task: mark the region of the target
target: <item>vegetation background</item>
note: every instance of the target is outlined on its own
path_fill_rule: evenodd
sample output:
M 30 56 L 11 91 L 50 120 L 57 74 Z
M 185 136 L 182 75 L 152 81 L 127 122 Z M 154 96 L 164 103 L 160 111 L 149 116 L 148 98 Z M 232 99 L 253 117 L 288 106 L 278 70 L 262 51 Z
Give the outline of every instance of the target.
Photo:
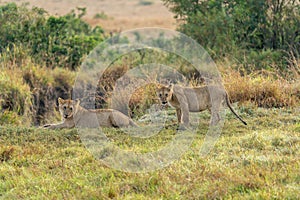
M 28 5 L 24 5 L 21 1 L 1 2 L 0 13 L 0 111 L 0 198 L 8 199 L 33 198 L 61 199 L 65 198 L 168 199 L 229 199 L 233 198 L 266 199 L 300 199 L 300 153 L 299 149 L 300 145 L 300 66 L 300 1 L 285 0 L 255 1 L 174 0 L 96 1 L 61 1 L 33 1 Z M 248 121 L 248 128 L 238 125 L 233 117 L 229 115 L 222 136 L 211 154 L 205 158 L 200 158 L 197 153 L 200 148 L 208 126 L 209 116 L 207 112 L 200 114 L 202 127 L 188 152 L 182 159 L 159 171 L 143 174 L 129 174 L 116 171 L 95 160 L 83 146 L 75 130 L 52 131 L 37 129 L 39 125 L 59 120 L 56 98 L 61 97 L 66 98 L 70 97 L 76 74 L 83 60 L 92 49 L 108 37 L 126 29 L 146 26 L 157 26 L 177 29 L 198 41 L 212 56 L 222 74 L 223 82 L 229 93 L 232 102 L 238 102 L 238 111 Z M 97 107 L 105 107 L 110 98 L 113 83 L 129 69 L 155 58 L 159 61 L 176 64 L 192 83 L 198 83 L 201 77 L 188 67 L 189 63 L 169 55 L 145 50 L 124 56 L 114 63 L 99 82 L 97 92 L 98 97 Z M 131 139 L 116 130 L 109 130 L 108 134 L 116 144 L 123 148 L 135 151 L 148 152 L 163 146 L 176 133 L 167 129 L 162 135 L 146 140 Z M 152 86 L 139 89 L 130 101 L 132 118 L 137 118 L 142 114 L 156 101 Z

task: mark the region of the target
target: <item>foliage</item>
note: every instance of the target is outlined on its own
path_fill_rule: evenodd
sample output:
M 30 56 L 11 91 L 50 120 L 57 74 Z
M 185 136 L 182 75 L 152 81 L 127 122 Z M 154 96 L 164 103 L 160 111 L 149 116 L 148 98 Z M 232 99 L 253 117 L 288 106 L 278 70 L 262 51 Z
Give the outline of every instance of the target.
M 216 58 L 230 56 L 232 53 L 236 59 L 241 59 L 244 65 L 252 61 L 252 57 L 248 57 L 248 53 L 255 51 L 258 55 L 265 51 L 269 52 L 269 56 L 262 60 L 264 61 L 269 60 L 277 62 L 279 57 L 278 67 L 284 68 L 287 64 L 286 59 L 292 54 L 297 55 L 299 60 L 300 46 L 300 5 L 297 1 L 289 0 L 273 0 L 269 1 L 261 0 L 252 0 L 248 1 L 240 0 L 227 1 L 215 0 L 206 0 L 202 1 L 196 0 L 163 0 L 165 4 L 169 7 L 171 11 L 175 13 L 175 18 L 182 22 L 179 29 L 196 40 L 207 49 Z M 269 67 L 274 67 L 266 63 L 263 65 L 259 64 L 261 60 L 258 56 L 254 61 L 259 69 Z
M 94 15 L 94 19 L 101 19 L 105 20 L 109 19 L 108 15 L 106 14 L 102 11 L 101 13 L 98 13 Z
M 84 8 L 78 8 L 79 15 L 73 11 L 67 15 L 58 17 L 50 16 L 43 9 L 37 8 L 28 9 L 25 5 L 19 7 L 14 2 L 0 7 L 0 61 L 1 65 L 0 84 L 0 118 L 1 124 L 15 124 L 38 125 L 57 116 L 55 110 L 56 102 L 58 97 L 68 98 L 75 78 L 75 73 L 69 70 L 74 70 L 79 67 L 84 56 L 90 52 L 97 44 L 103 40 L 103 30 L 99 27 L 92 28 L 81 19 L 86 12 Z
M 48 16 L 45 10 L 38 8 L 29 9 L 25 6 L 18 6 L 12 2 L 8 4 L 0 7 L 0 22 L 1 26 L 0 33 L 0 53 L 8 49 L 14 52 L 14 47 L 21 44 L 30 50 L 29 52 L 35 62 L 52 68 L 57 67 L 65 67 L 71 69 L 75 69 L 80 66 L 83 57 L 91 51 L 97 44 L 103 40 L 103 31 L 99 26 L 93 28 L 81 19 L 86 12 L 84 8 L 78 8 L 79 14 L 76 14 L 74 10 L 70 13 L 66 15 L 57 17 L 52 16 Z

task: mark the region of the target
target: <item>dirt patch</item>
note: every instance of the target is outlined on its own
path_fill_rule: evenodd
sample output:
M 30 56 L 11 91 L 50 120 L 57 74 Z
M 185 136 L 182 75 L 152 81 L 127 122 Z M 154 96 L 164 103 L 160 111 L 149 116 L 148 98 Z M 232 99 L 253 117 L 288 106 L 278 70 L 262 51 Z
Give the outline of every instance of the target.
M 115 1 L 107 0 L 54 0 L 41 1 L 39 0 L 16 0 L 6 1 L 0 0 L 0 4 L 4 4 L 10 2 L 14 2 L 20 5 L 20 4 L 28 2 L 30 6 L 35 6 L 43 8 L 53 15 L 63 15 L 78 7 L 83 7 L 87 8 L 87 14 L 84 19 L 92 25 L 99 25 L 108 31 L 121 31 L 135 28 L 150 27 L 157 27 L 175 29 L 176 23 L 175 19 L 173 19 L 173 15 L 163 4 L 160 0 L 113 0 Z

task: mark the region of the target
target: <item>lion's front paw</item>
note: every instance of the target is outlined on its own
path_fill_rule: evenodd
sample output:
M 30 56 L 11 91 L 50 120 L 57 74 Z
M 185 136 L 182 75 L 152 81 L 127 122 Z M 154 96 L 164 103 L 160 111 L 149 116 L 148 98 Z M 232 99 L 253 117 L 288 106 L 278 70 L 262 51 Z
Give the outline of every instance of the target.
M 177 129 L 177 130 L 182 131 L 186 130 L 187 128 L 185 125 L 181 124 L 180 124 Z

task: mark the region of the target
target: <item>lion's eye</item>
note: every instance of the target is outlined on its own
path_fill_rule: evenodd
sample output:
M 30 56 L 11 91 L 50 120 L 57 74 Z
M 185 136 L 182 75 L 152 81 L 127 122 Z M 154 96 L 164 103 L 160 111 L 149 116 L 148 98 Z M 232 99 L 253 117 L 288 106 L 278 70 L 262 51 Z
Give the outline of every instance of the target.
M 73 109 L 71 106 L 70 108 L 71 112 Z
M 166 98 L 168 95 L 169 94 L 165 94 Z
M 66 110 L 66 106 L 64 106 L 63 109 Z
M 162 97 L 162 94 L 160 92 L 159 96 Z

